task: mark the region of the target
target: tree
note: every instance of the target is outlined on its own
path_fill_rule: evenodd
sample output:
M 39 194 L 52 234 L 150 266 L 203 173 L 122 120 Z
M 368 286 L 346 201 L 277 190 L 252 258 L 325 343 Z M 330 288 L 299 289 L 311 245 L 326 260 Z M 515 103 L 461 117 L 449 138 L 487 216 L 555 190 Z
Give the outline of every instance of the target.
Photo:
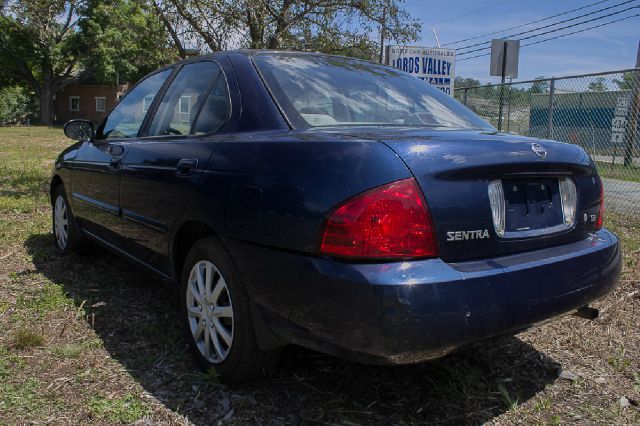
M 607 86 L 606 86 L 604 77 L 599 76 L 601 77 L 598 77 L 588 85 L 588 91 L 597 92 L 602 92 L 607 90 Z
M 333 53 L 357 52 L 358 56 L 371 57 L 377 49 L 377 42 L 372 42 L 369 36 L 375 30 L 384 31 L 387 39 L 393 39 L 400 43 L 415 40 L 421 25 L 409 16 L 400 6 L 401 1 L 395 0 L 220 0 L 148 0 L 168 29 L 178 49 L 183 51 L 185 43 L 177 35 L 182 27 L 185 40 L 192 41 L 197 40 L 212 51 L 233 47 L 245 47 L 259 49 L 296 49 L 316 50 Z
M 629 90 L 633 89 L 634 85 L 634 72 L 625 72 L 623 75 L 621 80 L 619 79 L 615 79 L 613 80 L 616 85 L 617 85 L 619 90 Z
M 82 51 L 86 53 L 81 62 L 83 70 L 95 83 L 115 85 L 117 80 L 134 82 L 155 69 L 175 61 L 179 56 L 176 49 L 169 47 L 166 29 L 153 13 L 144 9 L 142 4 L 135 0 L 90 0 L 81 11 L 82 16 L 77 23 L 82 36 L 79 42 Z
M 546 93 L 549 92 L 549 82 L 545 80 L 545 76 L 539 76 L 534 79 L 535 80 L 532 84 L 529 90 L 529 93 L 534 94 Z
M 34 91 L 39 103 L 39 119 L 44 124 L 51 124 L 53 111 L 53 95 L 74 79 L 80 53 L 77 48 L 76 13 L 80 0 L 9 0 L 1 3 L 0 16 L 0 74 L 3 80 L 29 85 Z
M 475 87 L 479 87 L 482 83 L 480 81 L 472 78 L 465 78 L 458 76 L 455 79 L 454 84 L 456 89 L 461 88 Z
M 56 92 L 71 83 L 86 81 L 115 85 L 118 76 L 123 81 L 135 81 L 149 72 L 176 59 L 176 50 L 169 47 L 169 38 L 162 22 L 158 21 L 156 14 L 144 9 L 142 0 L 0 0 L 0 32 L 0 85 L 20 85 L 30 87 L 38 101 L 40 122 L 51 125 L 53 118 L 53 99 Z

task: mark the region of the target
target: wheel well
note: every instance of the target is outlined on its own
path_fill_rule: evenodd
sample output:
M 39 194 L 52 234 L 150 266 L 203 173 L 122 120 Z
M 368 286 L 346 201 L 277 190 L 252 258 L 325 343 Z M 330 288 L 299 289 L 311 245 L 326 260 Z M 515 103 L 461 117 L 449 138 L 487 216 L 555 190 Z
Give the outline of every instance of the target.
M 53 198 L 55 192 L 58 187 L 59 186 L 63 184 L 62 180 L 59 175 L 55 175 L 52 180 L 50 186 L 50 200 L 52 204 L 54 202 Z
M 173 256 L 175 276 L 176 281 L 179 282 L 181 278 L 183 265 L 186 257 L 191 247 L 198 241 L 204 238 L 217 235 L 213 229 L 205 223 L 198 221 L 188 221 L 181 225 L 176 234 L 173 247 Z

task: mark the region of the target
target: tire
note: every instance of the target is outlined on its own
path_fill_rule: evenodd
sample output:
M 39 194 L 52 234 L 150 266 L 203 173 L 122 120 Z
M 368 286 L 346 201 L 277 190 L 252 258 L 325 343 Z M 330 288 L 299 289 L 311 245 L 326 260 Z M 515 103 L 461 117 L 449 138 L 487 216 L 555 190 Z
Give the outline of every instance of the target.
M 252 321 L 248 297 L 230 258 L 216 237 L 208 237 L 196 243 L 189 252 L 185 260 L 181 281 L 181 318 L 188 343 L 199 365 L 205 370 L 214 368 L 222 382 L 229 384 L 241 383 L 262 376 L 275 366 L 280 351 L 263 351 L 258 346 Z
M 63 185 L 59 185 L 54 192 L 52 203 L 52 231 L 54 239 L 54 243 L 58 250 L 65 254 L 72 251 L 78 252 L 84 243 L 84 238 L 76 222 L 69 205 Z

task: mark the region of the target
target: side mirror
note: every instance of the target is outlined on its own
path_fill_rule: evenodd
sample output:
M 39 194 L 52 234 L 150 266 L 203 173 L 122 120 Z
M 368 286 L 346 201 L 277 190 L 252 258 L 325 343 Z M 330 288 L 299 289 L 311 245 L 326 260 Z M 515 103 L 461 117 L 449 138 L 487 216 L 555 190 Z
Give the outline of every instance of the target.
M 64 133 L 68 138 L 82 142 L 93 141 L 94 137 L 94 128 L 93 123 L 87 120 L 77 119 L 79 120 L 71 120 L 67 122 L 64 126 Z

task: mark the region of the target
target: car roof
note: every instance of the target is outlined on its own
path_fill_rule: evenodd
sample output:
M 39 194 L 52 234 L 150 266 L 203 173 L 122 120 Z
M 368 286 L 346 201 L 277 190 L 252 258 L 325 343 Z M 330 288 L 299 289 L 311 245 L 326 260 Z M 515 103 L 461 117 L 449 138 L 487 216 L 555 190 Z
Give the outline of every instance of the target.
M 181 60 L 167 66 L 173 66 L 185 63 L 206 59 L 214 59 L 220 55 L 231 54 L 240 54 L 249 58 L 258 55 L 271 55 L 282 54 L 300 56 L 306 56 L 327 57 L 340 58 L 352 61 L 364 62 L 368 64 L 381 65 L 372 61 L 356 58 L 339 55 L 333 55 L 319 52 L 309 51 L 278 50 L 276 49 L 236 49 L 234 50 L 223 50 L 196 56 Z

